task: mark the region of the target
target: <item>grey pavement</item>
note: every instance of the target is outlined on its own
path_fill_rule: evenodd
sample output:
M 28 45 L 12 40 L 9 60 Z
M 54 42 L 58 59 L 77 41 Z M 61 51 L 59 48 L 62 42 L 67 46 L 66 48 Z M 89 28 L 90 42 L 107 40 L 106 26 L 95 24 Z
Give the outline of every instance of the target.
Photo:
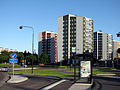
M 13 75 L 9 76 L 12 77 L 6 82 L 9 83 L 19 83 L 27 80 L 28 78 L 23 76 L 17 75 L 11 76 Z
M 59 81 L 61 79 L 54 77 L 43 76 L 37 75 L 22 75 L 20 76 L 25 76 L 29 78 L 29 79 L 23 82 L 17 83 L 8 83 L 4 84 L 1 88 L 0 86 L 0 90 L 41 90 L 41 89 L 54 83 Z
M 9 77 L 7 72 L 0 72 L 0 87 L 4 85 L 5 83 L 5 81 L 7 81 Z
M 66 82 L 64 83 L 63 81 L 61 84 L 55 85 L 56 84 L 56 82 L 49 85 L 47 85 L 47 87 L 41 88 L 40 90 L 49 90 L 45 88 L 47 88 L 50 87 L 49 89 L 51 90 L 56 90 L 57 89 L 57 90 L 61 90 L 61 88 L 63 88 L 64 87 L 64 90 L 91 90 L 91 86 L 92 84 L 86 84 L 86 83 L 75 83 L 75 84 L 72 84 L 73 81 L 72 82 L 71 81 L 67 81 L 65 80 Z M 7 83 L 20 83 L 20 82 L 26 81 L 28 78 L 24 76 L 21 75 L 15 75 L 14 77 L 11 75 L 11 79 L 10 80 L 9 79 Z M 51 87 L 51 85 L 53 86 L 53 85 L 55 85 L 54 87 Z M 66 85 L 66 83 L 69 85 L 65 86 Z M 61 87 L 61 86 L 63 86 Z M 59 82 L 59 81 L 58 82 Z M 60 81 L 61 82 L 61 81 Z M 63 84 L 63 85 L 62 85 Z
M 93 77 L 94 79 L 94 84 L 92 88 L 92 90 L 120 90 L 120 82 L 119 84 L 120 78 L 116 77 L 117 76 L 113 76 L 99 75 L 100 76 L 97 75 Z
M 72 85 L 69 89 L 70 90 L 91 90 L 91 86 L 92 84 L 79 83 L 76 83 Z

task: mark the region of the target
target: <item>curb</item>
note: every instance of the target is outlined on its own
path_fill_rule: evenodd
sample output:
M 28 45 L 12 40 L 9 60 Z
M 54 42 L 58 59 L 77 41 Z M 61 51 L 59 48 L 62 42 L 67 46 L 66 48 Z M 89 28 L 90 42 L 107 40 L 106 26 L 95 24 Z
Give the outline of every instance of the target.
M 6 82 L 8 83 L 18 83 L 28 80 L 28 78 L 26 77 L 15 75 L 16 76 L 9 78 L 11 79 Z
M 81 90 L 79 89 L 84 90 L 91 90 L 93 86 L 93 79 L 90 85 L 88 82 L 88 84 L 86 83 L 76 83 L 72 85 L 69 89 L 70 90 Z M 80 88 L 81 85 L 83 88 Z M 89 87 L 84 87 L 87 86 Z M 77 86 L 77 87 L 76 88 L 76 86 Z

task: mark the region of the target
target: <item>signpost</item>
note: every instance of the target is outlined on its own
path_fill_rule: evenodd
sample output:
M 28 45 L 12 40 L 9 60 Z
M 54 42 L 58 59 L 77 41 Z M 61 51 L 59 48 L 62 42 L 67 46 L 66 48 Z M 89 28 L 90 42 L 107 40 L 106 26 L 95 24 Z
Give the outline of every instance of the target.
M 13 65 L 13 77 L 14 79 L 14 63 L 17 63 L 18 61 L 19 60 L 15 57 L 17 57 L 16 53 L 12 53 L 11 55 L 11 59 L 10 59 L 9 63 L 12 63 Z

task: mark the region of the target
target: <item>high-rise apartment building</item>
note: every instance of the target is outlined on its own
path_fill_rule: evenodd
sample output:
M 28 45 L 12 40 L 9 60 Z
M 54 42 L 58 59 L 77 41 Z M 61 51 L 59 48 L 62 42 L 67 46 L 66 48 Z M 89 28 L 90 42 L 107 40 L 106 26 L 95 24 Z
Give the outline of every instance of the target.
M 63 60 L 69 60 L 71 56 L 73 56 L 72 48 L 73 50 L 73 48 L 77 49 L 75 51 L 76 54 L 82 54 L 86 52 L 92 53 L 93 51 L 93 20 L 89 18 L 85 17 L 79 16 L 69 14 L 64 16 L 58 17 L 58 60 L 59 62 Z
M 120 58 L 120 54 L 118 53 L 117 52 L 118 48 L 120 48 L 120 42 L 118 41 L 113 40 L 113 60 L 116 58 Z
M 103 33 L 101 30 L 97 32 L 94 32 L 94 55 L 93 53 L 94 57 L 94 58 L 98 59 L 107 60 L 111 60 L 112 58 L 112 53 L 113 49 L 112 48 L 112 44 L 113 38 L 111 34 L 109 34 Z
M 47 54 L 49 58 L 49 62 L 52 63 L 57 63 L 57 33 L 45 31 L 46 32 L 40 32 L 38 36 L 38 56 L 40 56 L 42 54 Z

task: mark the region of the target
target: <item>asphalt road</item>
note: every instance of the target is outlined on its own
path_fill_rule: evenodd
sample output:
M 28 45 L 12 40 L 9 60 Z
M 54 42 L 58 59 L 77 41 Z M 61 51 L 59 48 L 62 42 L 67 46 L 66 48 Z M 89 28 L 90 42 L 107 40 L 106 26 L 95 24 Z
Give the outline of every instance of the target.
M 12 84 L 4 83 L 6 79 L 7 81 L 6 75 L 7 77 L 7 73 L 4 73 L 0 72 L 0 85 L 2 85 L 0 88 L 0 90 L 11 90 L 9 89 L 14 90 L 40 90 L 45 87 L 50 85 L 62 79 L 54 77 L 43 76 L 39 76 L 35 75 L 36 76 L 30 75 L 26 75 L 29 79 L 26 81 L 16 84 Z M 120 78 L 112 78 L 111 76 L 111 78 L 100 76 L 95 76 L 93 77 L 94 81 L 94 84 L 92 90 L 120 90 Z M 73 83 L 73 81 L 70 81 L 68 80 L 50 89 L 51 90 L 68 90 L 71 86 Z M 120 71 L 114 71 L 117 75 L 118 76 L 120 75 Z M 2 84 L 1 83 L 2 81 Z
M 0 87 L 4 85 L 6 83 L 4 82 L 8 80 L 8 73 L 6 72 L 0 72 Z
M 10 84 L 8 83 L 4 84 L 1 88 L 0 86 L 0 90 L 40 90 L 45 87 L 51 85 L 51 84 L 56 82 L 62 79 L 53 77 L 40 76 L 36 76 L 30 75 L 26 77 L 30 78 L 26 81 L 20 83 L 14 84 Z M 66 81 L 62 83 L 61 84 L 54 87 L 53 88 L 53 89 L 51 87 L 51 90 L 61 90 L 61 89 L 65 90 L 69 90 L 68 89 L 71 85 L 72 83 L 70 81 Z
M 94 79 L 94 85 L 92 89 L 93 90 L 120 90 L 120 79 L 115 78 L 111 78 L 99 76 L 95 76 Z
M 67 90 L 72 86 L 73 82 L 74 81 L 68 81 L 70 80 L 66 81 L 62 83 L 61 83 L 54 87 L 48 90 Z

